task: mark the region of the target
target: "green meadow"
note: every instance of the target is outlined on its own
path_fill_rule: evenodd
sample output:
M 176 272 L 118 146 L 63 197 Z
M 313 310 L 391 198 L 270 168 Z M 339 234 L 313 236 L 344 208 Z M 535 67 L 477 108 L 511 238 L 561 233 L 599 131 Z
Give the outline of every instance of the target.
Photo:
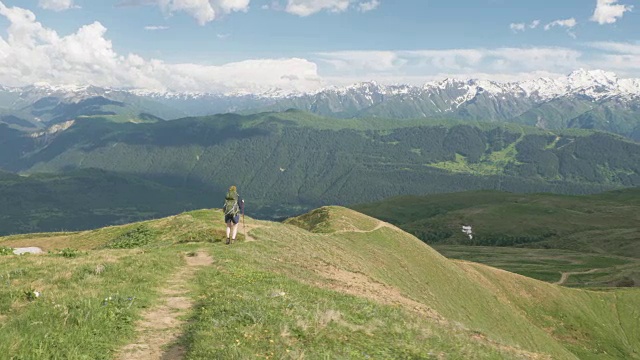
M 640 294 L 636 288 L 603 291 L 568 288 L 472 262 L 448 259 L 420 240 L 390 224 L 344 208 L 326 207 L 281 223 L 245 219 L 247 227 L 233 245 L 225 245 L 221 211 L 202 210 L 146 222 L 75 233 L 35 234 L 0 238 L 0 245 L 9 248 L 37 245 L 47 252 L 41 255 L 0 256 L 0 353 L 16 359 L 98 359 L 141 358 L 147 353 L 162 358 L 209 359 L 444 359 L 636 359 L 640 357 Z

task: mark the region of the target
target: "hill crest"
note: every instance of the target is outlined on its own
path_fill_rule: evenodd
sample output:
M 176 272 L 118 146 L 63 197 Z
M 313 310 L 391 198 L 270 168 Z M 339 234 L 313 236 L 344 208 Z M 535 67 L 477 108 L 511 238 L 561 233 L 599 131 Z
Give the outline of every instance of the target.
M 220 330 L 254 336 L 253 328 L 273 325 L 281 330 L 286 325 L 288 332 L 271 339 L 281 344 L 275 351 L 312 349 L 339 357 L 344 346 L 334 347 L 331 336 L 348 331 L 352 346 L 362 349 L 377 349 L 384 358 L 400 353 L 424 357 L 429 351 L 466 358 L 550 358 L 559 359 L 592 358 L 634 358 L 640 344 L 634 340 L 639 320 L 631 315 L 640 304 L 637 291 L 595 292 L 569 289 L 482 266 L 448 260 L 414 237 L 359 213 L 339 207 L 326 207 L 285 223 L 258 221 L 248 218 L 250 241 L 225 246 L 219 241 L 224 235 L 220 211 L 202 210 L 162 219 L 80 233 L 28 235 L 0 239 L 0 244 L 12 246 L 17 243 L 44 244 L 58 236 L 64 241 L 57 245 L 83 247 L 88 252 L 78 254 L 78 271 L 93 271 L 95 259 L 112 268 L 125 259 L 128 264 L 153 260 L 161 273 L 180 263 L 175 253 L 207 252 L 214 263 L 195 275 L 202 292 L 189 295 L 202 301 L 194 313 L 185 347 L 192 358 L 228 354 L 219 348 Z M 77 266 L 54 255 L 8 257 L 0 266 L 0 273 L 10 269 L 16 261 L 37 275 L 41 266 Z M 15 343 L 14 325 L 21 321 L 21 314 L 36 309 L 27 303 L 10 311 L 0 306 L 0 315 L 6 316 L 0 344 Z M 72 282 L 78 283 L 70 292 L 84 291 L 87 280 L 100 288 L 101 276 L 77 276 L 70 270 Z M 264 350 L 262 342 L 247 339 L 232 350 L 246 355 Z M 37 285 L 57 304 L 61 282 L 51 281 Z M 322 307 L 313 324 L 306 319 L 309 301 Z M 255 312 L 264 314 L 262 320 L 237 316 Z M 221 329 L 211 328 L 214 319 L 229 322 Z M 385 332 L 395 328 L 403 330 L 393 336 Z M 291 308 L 283 307 L 282 300 L 295 305 Z M 125 343 L 133 328 L 119 341 Z M 324 335 L 313 338 L 308 331 Z M 212 319 L 207 311 L 217 314 Z M 113 263 L 103 263 L 109 257 Z M 372 338 L 376 345 L 368 345 Z

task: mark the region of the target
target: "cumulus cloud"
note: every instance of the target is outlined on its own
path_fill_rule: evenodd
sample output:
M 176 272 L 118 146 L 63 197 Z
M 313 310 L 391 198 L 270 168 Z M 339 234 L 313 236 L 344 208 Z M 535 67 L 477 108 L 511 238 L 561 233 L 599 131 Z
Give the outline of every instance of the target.
M 186 13 L 196 19 L 199 24 L 203 25 L 216 19 L 223 14 L 228 14 L 234 12 L 244 12 L 248 11 L 251 0 L 121 0 L 115 5 L 118 7 L 123 7 L 151 5 L 158 6 L 165 14 L 170 15 L 180 12 Z M 284 11 L 288 13 L 304 17 L 323 11 L 338 13 L 344 12 L 350 9 L 355 9 L 361 12 L 366 12 L 374 10 L 380 6 L 381 0 L 287 0 L 286 5 L 277 0 L 272 0 L 260 6 L 261 9 L 266 10 Z M 55 0 L 58 1 L 71 1 L 69 0 Z
M 73 0 L 39 0 L 38 6 L 44 9 L 56 11 L 61 11 L 70 9 L 79 7 L 75 5 Z
M 300 16 L 305 17 L 322 11 L 326 11 L 336 13 L 344 12 L 352 8 L 354 8 L 361 12 L 367 12 L 377 9 L 381 4 L 380 0 L 370 0 L 366 1 L 350 0 L 287 0 L 287 4 L 284 10 L 289 13 Z M 270 5 L 271 8 L 278 8 L 278 6 Z
M 370 0 L 372 1 L 363 2 L 358 4 L 358 10 L 361 12 L 366 12 L 374 10 L 378 8 L 380 4 L 381 4 L 379 0 Z
M 147 59 L 135 54 L 117 54 L 110 40 L 106 38 L 107 29 L 99 22 L 86 25 L 69 35 L 62 36 L 38 22 L 32 11 L 16 7 L 7 7 L 0 0 L 0 14 L 9 21 L 6 38 L 0 36 L 0 83 L 12 86 L 20 86 L 41 82 L 59 85 L 70 84 L 90 84 L 106 87 L 130 87 L 157 90 L 227 92 L 261 92 L 275 88 L 294 91 L 312 90 L 320 86 L 316 63 L 298 58 L 272 59 L 255 59 L 215 66 L 185 63 L 174 64 L 155 59 Z
M 310 54 L 306 58 L 254 59 L 213 66 L 189 63 L 172 63 L 131 53 L 127 54 L 118 53 L 107 36 L 107 28 L 98 22 L 88 24 L 67 35 L 62 35 L 38 22 L 33 12 L 17 7 L 8 7 L 0 0 L 0 16 L 7 19 L 8 26 L 0 36 L 0 85 L 21 86 L 41 82 L 47 82 L 56 85 L 81 84 L 120 88 L 124 87 L 165 91 L 237 92 L 246 93 L 262 92 L 277 88 L 287 91 L 312 91 L 327 85 L 367 80 L 375 80 L 385 83 L 416 83 L 448 77 L 484 78 L 501 81 L 521 80 L 542 76 L 551 76 L 568 73 L 578 68 L 601 68 L 631 77 L 640 77 L 640 44 L 631 43 L 599 42 L 580 44 L 582 50 L 560 47 L 510 47 L 494 48 L 430 49 L 403 51 L 341 51 Z
M 567 34 L 574 39 L 578 38 L 577 37 L 575 33 L 571 30 L 577 25 L 577 22 L 575 18 L 569 18 L 571 19 L 557 20 L 547 24 L 543 27 L 546 32 L 554 27 L 558 27 L 565 28 L 567 29 Z
M 346 11 L 349 7 L 352 0 L 288 0 L 285 11 L 292 14 L 304 17 L 311 15 L 324 10 L 337 13 Z
M 534 20 L 534 22 L 533 20 L 529 26 L 529 28 L 534 29 L 538 27 L 540 25 L 541 21 L 539 20 Z
M 634 6 L 618 4 L 618 0 L 597 0 L 597 5 L 591 20 L 600 24 L 612 24 L 616 22 L 618 18 L 622 18 L 625 12 L 632 11 L 633 7 Z
M 246 12 L 249 8 L 250 0 L 123 0 L 115 5 L 121 7 L 151 5 L 158 6 L 165 14 L 170 15 L 181 12 L 185 13 L 193 17 L 200 25 L 204 25 L 209 22 L 213 21 L 224 14 L 229 14 L 233 12 Z
M 221 14 L 228 14 L 232 12 L 247 11 L 251 0 L 158 0 L 158 4 L 165 13 L 171 14 L 175 12 L 184 12 L 190 15 L 196 19 L 201 26 L 216 19 Z
M 558 20 L 552 21 L 554 22 L 549 23 L 544 26 L 545 31 L 547 31 L 554 27 L 563 27 L 571 29 L 577 25 L 577 22 L 575 18 L 569 18 L 571 19 Z

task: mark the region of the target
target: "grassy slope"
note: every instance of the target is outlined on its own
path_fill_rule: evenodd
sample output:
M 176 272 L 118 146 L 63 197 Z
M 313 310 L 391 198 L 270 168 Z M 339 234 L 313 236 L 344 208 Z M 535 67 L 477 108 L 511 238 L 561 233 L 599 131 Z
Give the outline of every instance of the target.
M 354 207 L 358 210 L 392 223 L 434 245 L 437 250 L 448 257 L 479 262 L 542 280 L 552 282 L 559 281 L 561 272 L 583 272 L 598 269 L 595 273 L 571 275 L 567 284 L 574 286 L 617 286 L 634 282 L 640 285 L 640 239 L 638 235 L 638 228 L 640 209 L 640 189 L 628 189 L 587 196 L 568 196 L 545 194 L 524 195 L 486 191 L 436 195 L 420 197 L 401 197 Z M 524 242 L 504 245 L 515 245 L 526 248 L 494 248 L 475 245 L 500 245 L 500 239 L 517 239 Z M 473 225 L 474 237 L 473 241 L 460 231 L 460 225 Z
M 248 220 L 252 240 L 229 247 L 209 240 L 221 238 L 220 212 L 198 211 L 156 221 L 71 234 L 26 235 L 1 239 L 2 246 L 31 245 L 53 248 L 72 246 L 89 251 L 72 260 L 53 255 L 2 258 L 0 272 L 4 276 L 0 291 L 0 352 L 27 357 L 66 351 L 74 357 L 106 358 L 133 336 L 132 320 L 139 316 L 142 306 L 152 306 L 162 279 L 183 262 L 179 254 L 198 248 L 209 250 L 215 264 L 201 271 L 191 286 L 196 306 L 181 341 L 188 351 L 187 358 L 333 358 L 507 358 L 601 359 L 640 358 L 638 306 L 640 301 L 637 290 L 602 292 L 568 289 L 477 264 L 448 260 L 414 237 L 398 229 L 344 208 L 324 208 L 284 224 Z M 101 250 L 106 243 L 142 225 L 153 231 L 154 239 L 141 250 Z M 140 303 L 102 306 L 104 296 L 141 297 Z M 43 298 L 29 303 L 20 292 L 31 287 L 43 290 Z M 98 264 L 106 264 L 106 271 L 98 275 L 94 270 Z M 65 334 L 50 339 L 47 334 Z M 62 271 L 47 271 L 54 266 Z

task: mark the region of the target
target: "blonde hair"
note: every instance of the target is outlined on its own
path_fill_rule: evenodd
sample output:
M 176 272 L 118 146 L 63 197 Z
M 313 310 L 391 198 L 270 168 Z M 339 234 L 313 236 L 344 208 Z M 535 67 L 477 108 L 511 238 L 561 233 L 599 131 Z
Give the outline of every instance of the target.
M 234 185 L 232 185 L 229 189 L 229 191 L 237 191 L 237 187 Z

